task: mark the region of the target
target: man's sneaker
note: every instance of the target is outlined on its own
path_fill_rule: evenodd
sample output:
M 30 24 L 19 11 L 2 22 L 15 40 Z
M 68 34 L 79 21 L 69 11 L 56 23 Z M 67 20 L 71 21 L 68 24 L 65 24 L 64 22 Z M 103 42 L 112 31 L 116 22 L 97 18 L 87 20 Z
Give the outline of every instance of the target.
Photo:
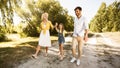
M 74 57 L 73 57 L 70 62 L 73 62 L 71 63 L 75 62 L 76 58 Z
M 80 60 L 78 58 L 77 62 L 77 65 L 80 65 Z

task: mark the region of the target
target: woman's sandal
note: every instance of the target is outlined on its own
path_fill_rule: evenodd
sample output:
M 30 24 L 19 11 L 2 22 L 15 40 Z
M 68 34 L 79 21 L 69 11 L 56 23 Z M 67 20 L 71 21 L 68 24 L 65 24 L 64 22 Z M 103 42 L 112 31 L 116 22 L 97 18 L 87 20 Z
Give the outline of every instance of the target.
M 33 58 L 37 59 L 38 57 L 34 55 L 32 55 L 32 59 Z

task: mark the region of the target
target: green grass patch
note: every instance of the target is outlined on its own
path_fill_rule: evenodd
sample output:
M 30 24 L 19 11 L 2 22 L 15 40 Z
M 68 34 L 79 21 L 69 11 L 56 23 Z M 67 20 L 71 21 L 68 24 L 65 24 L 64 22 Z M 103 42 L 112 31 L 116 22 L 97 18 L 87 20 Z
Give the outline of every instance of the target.
M 20 43 L 19 40 L 13 41 L 2 43 L 0 43 L 0 45 L 4 45 L 7 47 L 0 47 L 0 68 L 15 68 L 19 65 L 23 63 L 24 63 L 30 59 L 31 59 L 31 55 L 35 53 L 36 48 L 38 44 L 38 40 L 36 40 L 40 37 L 35 38 L 37 37 L 32 37 L 28 38 L 24 38 L 22 39 L 21 37 L 22 42 L 21 40 Z M 52 36 L 51 37 L 52 43 L 56 42 L 57 38 L 58 37 Z M 6 45 L 12 45 L 10 46 L 15 45 L 17 46 L 15 47 L 9 47 Z M 44 49 L 44 47 L 43 47 L 40 49 Z M 19 42 L 19 43 L 15 43 L 18 42 Z
M 35 53 L 35 47 L 37 46 L 37 42 L 27 42 L 25 43 L 18 44 L 20 45 L 16 47 L 10 47 L 0 48 L 0 68 L 15 68 L 20 64 L 28 60 L 29 58 L 30 60 L 31 54 L 33 54 L 34 51 Z M 27 46 L 28 45 L 30 46 Z

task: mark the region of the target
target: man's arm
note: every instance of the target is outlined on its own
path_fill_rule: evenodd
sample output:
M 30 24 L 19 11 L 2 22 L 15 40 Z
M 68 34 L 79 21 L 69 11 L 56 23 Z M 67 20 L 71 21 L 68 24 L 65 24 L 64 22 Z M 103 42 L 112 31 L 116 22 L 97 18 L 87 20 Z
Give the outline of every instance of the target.
M 84 39 L 86 43 L 88 40 L 88 29 L 85 29 Z
M 84 26 L 85 30 L 84 39 L 86 43 L 88 40 L 88 31 L 89 27 L 88 29 L 88 23 L 86 19 L 85 18 Z

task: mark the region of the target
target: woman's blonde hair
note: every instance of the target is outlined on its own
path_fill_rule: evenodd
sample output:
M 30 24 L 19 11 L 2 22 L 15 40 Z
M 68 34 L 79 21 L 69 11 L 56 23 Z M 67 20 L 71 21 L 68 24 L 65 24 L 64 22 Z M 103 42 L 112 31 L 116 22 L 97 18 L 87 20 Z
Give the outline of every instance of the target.
M 48 18 L 48 12 L 47 14 L 46 12 L 41 15 L 41 20 L 43 20 L 46 15 L 47 20 Z

